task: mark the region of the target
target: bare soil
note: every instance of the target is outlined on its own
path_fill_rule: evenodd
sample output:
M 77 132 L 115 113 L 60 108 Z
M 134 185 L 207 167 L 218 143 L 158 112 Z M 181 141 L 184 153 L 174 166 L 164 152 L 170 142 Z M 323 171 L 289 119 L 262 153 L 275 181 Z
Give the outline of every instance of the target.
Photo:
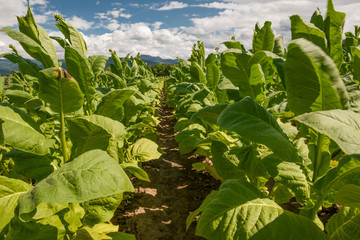
M 191 212 L 198 208 L 205 197 L 214 189 L 218 188 L 220 183 L 206 173 L 199 173 L 192 168 L 192 163 L 204 161 L 204 158 L 194 155 L 180 155 L 178 149 L 178 145 L 174 139 L 174 127 L 176 120 L 172 119 L 172 110 L 166 104 L 164 92 L 160 109 L 160 123 L 157 129 L 159 134 L 158 143 L 164 153 L 160 159 L 144 163 L 143 168 L 148 174 L 151 182 L 147 182 L 136 179 L 133 179 L 133 183 L 136 190 L 135 194 L 127 195 L 127 200 L 118 208 L 112 220 L 113 224 L 119 224 L 119 231 L 129 233 L 135 234 L 137 239 L 144 240 L 203 239 L 203 238 L 195 236 L 196 221 L 193 222 L 187 232 L 186 229 L 186 219 Z

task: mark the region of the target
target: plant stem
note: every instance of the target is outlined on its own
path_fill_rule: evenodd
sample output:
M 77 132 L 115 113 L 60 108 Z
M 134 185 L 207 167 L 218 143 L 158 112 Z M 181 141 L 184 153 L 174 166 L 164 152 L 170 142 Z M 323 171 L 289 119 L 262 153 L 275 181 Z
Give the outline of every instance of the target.
M 317 141 L 316 146 L 316 152 L 314 161 L 313 166 L 314 170 L 313 173 L 313 177 L 312 181 L 315 182 L 319 176 L 320 169 L 322 164 L 322 160 L 323 146 L 325 139 L 325 135 L 320 133 L 318 133 Z
M 60 135 L 61 145 L 64 162 L 65 163 L 69 160 L 68 153 L 67 145 L 66 141 L 65 128 L 65 122 L 63 108 L 63 100 L 62 91 L 60 91 L 60 129 Z M 60 89 L 62 88 L 62 83 L 61 78 L 59 81 Z

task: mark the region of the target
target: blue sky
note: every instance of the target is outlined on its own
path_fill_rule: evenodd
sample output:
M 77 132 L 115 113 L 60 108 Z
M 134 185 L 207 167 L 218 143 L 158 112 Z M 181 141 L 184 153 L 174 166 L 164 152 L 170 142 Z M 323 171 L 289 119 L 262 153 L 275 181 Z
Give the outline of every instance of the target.
M 258 20 L 262 26 L 267 19 L 273 22 L 272 27 L 276 35 L 285 35 L 286 42 L 290 40 L 290 23 L 289 16 L 297 14 L 308 20 L 318 6 L 325 16 L 327 0 L 191 0 L 164 1 L 160 0 L 153 1 L 145 0 L 46 0 L 31 0 L 30 3 L 37 22 L 47 30 L 50 35 L 63 37 L 54 25 L 53 14 L 60 14 L 81 32 L 87 42 L 89 55 L 101 54 L 108 55 L 109 48 L 117 51 L 121 57 L 130 52 L 134 55 L 138 53 L 159 56 L 163 58 L 187 58 L 191 53 L 191 47 L 198 40 L 204 41 L 207 53 L 214 52 L 215 47 L 220 47 L 220 51 L 224 48 L 221 43 L 233 36 L 250 49 L 254 26 Z M 0 27 L 6 26 L 17 28 L 16 16 L 25 14 L 27 0 L 0 0 Z M 358 11 L 360 4 L 359 0 L 333 0 L 336 10 L 347 13 L 345 31 L 353 31 L 353 25 L 360 25 L 360 15 Z M 8 45 L 15 42 L 0 32 L 0 53 L 8 52 Z M 57 50 L 61 58 L 63 51 L 60 46 L 56 45 Z

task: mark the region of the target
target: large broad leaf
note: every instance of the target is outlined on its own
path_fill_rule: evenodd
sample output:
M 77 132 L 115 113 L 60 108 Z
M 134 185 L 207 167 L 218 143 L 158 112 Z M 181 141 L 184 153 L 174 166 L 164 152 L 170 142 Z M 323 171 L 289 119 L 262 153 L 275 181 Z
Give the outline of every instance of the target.
M 294 15 L 290 17 L 291 23 L 291 29 L 292 39 L 304 38 L 312 42 L 316 45 L 320 47 L 324 52 L 327 52 L 327 42 L 326 37 L 324 32 L 311 23 L 306 21 L 299 16 L 298 15 Z
M 50 152 L 49 148 L 53 146 L 54 141 L 46 138 L 41 132 L 39 127 L 31 117 L 24 112 L 16 108 L 9 105 L 1 104 L 0 107 L 0 119 L 3 121 L 2 126 L 2 130 L 4 138 L 4 142 L 9 145 L 20 150 L 37 154 L 44 155 Z
M 123 194 L 119 194 L 117 195 L 111 196 L 109 197 L 96 199 L 85 202 L 80 205 L 85 209 L 85 214 L 83 220 L 84 224 L 87 225 L 91 226 L 97 223 L 102 222 L 106 222 L 110 221 L 113 216 L 115 211 L 119 206 L 123 198 Z
M 108 85 L 112 82 L 113 85 L 115 89 L 122 89 L 127 87 L 126 82 L 126 81 L 116 74 L 111 72 L 104 72 L 99 76 L 106 85 Z
M 1 214 L 0 223 L 0 232 L 10 221 L 15 215 L 15 209 L 18 204 L 18 199 L 20 195 L 25 193 L 29 191 L 32 187 L 32 186 L 20 180 L 8 178 L 4 176 L 0 176 L 0 216 Z
M 118 115 L 117 112 L 119 109 L 123 108 L 125 101 L 130 98 L 129 97 L 133 95 L 135 91 L 131 89 L 119 89 L 110 92 L 103 97 L 100 103 L 97 107 L 96 114 L 97 114 L 112 118 L 116 120 L 122 120 L 120 119 L 116 119 Z
M 271 176 L 276 182 L 276 183 L 280 183 L 287 187 L 287 188 L 292 190 L 295 194 L 297 201 L 303 203 L 310 197 L 310 187 L 307 180 L 306 176 L 303 171 L 297 163 L 291 162 L 282 161 L 278 156 L 274 155 L 269 155 L 263 159 L 263 163 Z
M 250 96 L 255 98 L 255 94 L 254 94 L 249 81 L 250 75 L 250 67 L 249 62 L 252 56 L 248 53 L 244 53 L 240 50 L 236 49 L 230 49 L 225 51 L 221 55 L 221 68 L 224 75 L 237 87 L 239 87 L 240 95 L 242 97 Z
M 36 222 L 33 221 L 25 222 L 16 217 L 17 218 L 13 218 L 9 225 L 9 231 L 6 236 L 6 239 L 12 240 L 23 239 L 34 239 L 38 240 L 59 239 L 64 239 L 67 232 L 65 227 L 58 215 L 52 215 L 52 216 L 42 219 Z
M 270 148 L 275 153 L 285 161 L 295 162 L 298 161 L 297 151 L 291 143 L 286 135 L 278 124 L 275 118 L 251 98 L 248 97 L 227 107 L 220 115 L 217 121 L 219 126 L 225 129 L 234 131 L 248 140 L 263 144 Z
M 192 82 L 198 82 L 206 84 L 206 79 L 205 74 L 203 70 L 199 65 L 199 64 L 195 62 L 191 62 L 190 72 L 192 80 Z
M 105 152 L 101 150 L 92 150 L 81 155 L 70 162 L 64 165 L 56 171 L 40 182 L 30 191 L 19 198 L 20 214 L 27 214 L 33 212 L 40 203 L 79 203 L 103 197 L 111 196 L 129 191 L 134 191 L 132 184 L 126 174 L 116 161 Z
M 105 71 L 104 70 L 106 65 L 107 60 L 108 62 L 108 57 L 103 55 L 93 55 L 88 58 L 90 64 L 92 68 L 92 70 L 95 75 L 99 75 L 100 74 Z
M 39 43 L 52 59 L 52 62 L 56 65 L 50 65 L 53 66 L 58 66 L 58 62 L 55 47 L 49 36 L 43 27 L 37 25 L 34 18 L 30 8 L 30 5 L 28 5 L 27 12 L 26 16 L 21 17 L 17 17 L 19 26 L 19 30 L 35 41 Z M 46 66 L 46 63 L 42 65 Z
M 226 240 L 239 239 L 292 239 L 296 240 L 311 239 L 328 239 L 318 226 L 307 218 L 284 210 L 271 199 L 261 198 L 261 194 L 256 187 L 242 180 L 226 180 L 221 186 L 218 193 L 214 197 L 206 206 L 202 213 L 196 229 L 196 235 L 204 237 L 208 239 L 222 239 Z
M 94 149 L 98 149 L 107 150 L 109 146 L 110 139 L 119 140 L 119 141 L 124 139 L 126 135 L 126 131 L 124 125 L 121 123 L 112 119 L 99 115 L 92 115 L 90 116 L 84 116 L 84 117 L 68 119 L 67 121 L 69 129 L 70 137 L 73 143 L 73 156 L 77 156 L 87 151 Z
M 220 69 L 217 65 L 216 62 L 209 63 L 211 64 L 206 65 L 206 78 L 207 86 L 212 89 L 214 90 L 217 89 L 220 79 Z
M 285 76 L 285 80 L 288 96 L 288 102 L 291 111 L 298 115 L 306 112 L 326 110 L 343 108 L 347 106 L 348 102 L 348 95 L 344 84 L 340 77 L 339 72 L 332 59 L 323 52 L 321 48 L 304 39 L 295 39 L 289 45 L 289 49 L 286 61 L 284 65 Z
M 76 48 L 85 56 L 86 56 L 87 52 L 87 48 L 86 43 L 83 38 L 80 32 L 68 22 L 65 20 L 59 15 L 55 15 L 54 17 L 57 22 L 56 24 L 55 24 L 64 35 L 66 39 L 70 42 L 71 45 Z
M 208 106 L 202 109 L 195 113 L 191 116 L 191 120 L 195 120 L 193 119 L 199 118 L 206 122 L 213 124 L 215 124 L 217 123 L 217 119 L 220 114 L 227 106 L 227 104 L 219 104 L 212 106 Z
M 82 91 L 85 95 L 88 101 L 95 92 L 92 86 L 92 82 L 91 82 L 94 77 L 93 71 L 91 66 L 88 60 L 84 54 L 80 49 L 72 46 L 66 46 L 65 49 L 65 58 L 66 68 L 70 75 L 75 78 L 79 85 Z
M 324 23 L 324 25 L 326 36 L 328 40 L 329 49 L 330 55 L 333 59 L 338 69 L 340 69 L 341 66 L 343 62 L 343 57 L 342 38 L 343 30 L 345 22 L 345 13 L 335 11 L 334 6 L 332 0 L 328 0 L 328 3 L 326 17 Z
M 254 33 L 253 41 L 252 46 L 253 44 L 253 52 L 256 53 L 256 52 L 261 50 L 268 51 L 272 52 L 274 47 L 274 42 L 275 36 L 273 31 L 271 28 L 271 24 L 273 24 L 269 21 L 267 21 L 263 24 L 265 25 L 255 34 Z
M 143 162 L 155 159 L 158 159 L 162 154 L 162 152 L 157 144 L 151 140 L 150 140 L 146 138 L 141 138 L 133 145 L 130 148 L 131 157 L 139 161 Z
M 50 68 L 40 71 L 39 85 L 39 97 L 50 106 L 50 109 L 54 111 L 59 113 L 61 110 L 65 113 L 74 112 L 78 110 L 82 107 L 84 101 L 83 94 L 77 82 L 70 76 L 66 72 L 66 71 L 60 68 Z
M 280 37 L 275 38 L 274 43 L 274 47 L 273 52 L 279 56 L 284 57 L 285 55 L 285 50 L 284 37 L 282 36 L 278 36 Z
M 318 179 L 313 186 L 313 191 L 318 193 L 318 196 L 325 198 L 328 194 L 331 202 L 334 196 L 340 188 L 347 184 L 352 184 L 357 182 L 360 171 L 360 161 L 350 157 L 346 157 L 340 161 L 338 166 L 330 169 L 327 174 Z
M 294 118 L 298 121 L 312 128 L 321 133 L 326 135 L 336 142 L 343 151 L 347 154 L 360 154 L 360 114 L 351 111 L 345 110 L 329 110 L 303 114 Z
M 344 206 L 352 207 L 356 208 L 360 208 L 360 186 L 352 184 L 348 184 L 339 189 L 334 199 L 336 203 L 341 205 Z
M 224 180 L 229 179 L 246 179 L 247 176 L 252 177 L 267 176 L 266 170 L 261 160 L 256 156 L 258 151 L 251 146 L 233 147 L 230 151 L 224 143 L 215 141 L 211 144 L 212 161 L 217 172 Z
M 15 171 L 16 173 L 29 178 L 34 179 L 38 182 L 45 178 L 55 170 L 53 164 L 52 166 L 52 161 L 49 157 L 36 155 L 32 153 L 29 153 L 18 150 L 15 149 L 7 153 L 5 156 L 10 157 L 14 160 L 15 164 Z
M 54 58 L 54 56 L 47 52 L 47 50 L 43 48 L 40 44 L 23 33 L 20 32 L 16 30 L 14 30 L 8 27 L 3 27 L 0 31 L 4 32 L 10 37 L 15 40 L 19 42 L 27 53 L 32 57 L 37 60 L 41 62 L 45 68 L 58 66 L 58 65 L 56 54 Z
M 326 225 L 326 230 L 329 236 L 330 240 L 349 240 L 360 239 L 360 232 L 358 227 L 360 220 L 360 209 L 356 208 L 343 207 L 339 212 L 330 218 Z
M 29 59 L 24 58 L 16 54 L 2 54 L 0 56 L 5 58 L 14 63 L 18 64 L 19 70 L 22 74 L 29 75 L 33 77 L 38 77 L 38 72 L 43 69 L 41 69 L 38 64 L 33 61 Z
M 8 98 L 10 103 L 17 107 L 19 107 L 21 108 L 25 106 L 24 104 L 33 97 L 30 93 L 20 90 L 13 90 L 10 89 L 6 90 L 4 95 Z

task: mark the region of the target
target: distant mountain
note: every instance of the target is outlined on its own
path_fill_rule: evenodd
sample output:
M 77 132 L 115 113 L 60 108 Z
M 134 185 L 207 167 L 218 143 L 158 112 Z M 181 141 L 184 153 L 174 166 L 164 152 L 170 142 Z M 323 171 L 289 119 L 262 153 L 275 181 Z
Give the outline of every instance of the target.
M 179 62 L 175 59 L 163 59 L 159 57 L 155 57 L 148 55 L 141 55 L 141 59 L 149 65 L 157 64 L 159 63 L 172 64 L 176 64 Z M 6 59 L 2 58 L 0 58 L 0 74 L 7 74 L 12 72 L 13 71 L 18 71 L 18 67 L 17 64 L 14 64 Z M 110 57 L 108 63 L 113 63 L 111 58 Z M 63 59 L 59 60 L 59 61 L 64 63 L 65 62 Z M 34 62 L 38 63 L 40 62 L 38 62 L 34 60 Z
M 178 60 L 176 59 L 163 59 L 160 57 L 155 57 L 148 55 L 141 55 L 141 59 L 149 65 L 160 63 L 173 64 L 177 64 L 178 62 Z
M 18 69 L 18 68 L 17 64 L 15 64 L 6 59 L 2 58 L 0 58 L 0 74 L 7 74 L 12 72 L 13 71 L 17 71 Z

